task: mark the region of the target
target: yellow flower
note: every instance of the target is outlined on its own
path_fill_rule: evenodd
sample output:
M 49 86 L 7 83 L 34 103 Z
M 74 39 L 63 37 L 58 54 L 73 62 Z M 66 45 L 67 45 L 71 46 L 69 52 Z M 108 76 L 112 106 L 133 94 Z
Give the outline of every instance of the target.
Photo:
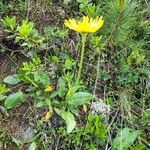
M 65 26 L 75 31 L 82 33 L 93 33 L 100 29 L 102 26 L 104 22 L 103 17 L 98 17 L 95 19 L 87 17 L 89 16 L 84 16 L 82 20 L 83 21 L 78 21 L 74 19 L 65 20 L 64 25 L 65 23 Z
M 49 92 L 53 90 L 55 88 L 53 86 L 49 86 L 43 91 L 48 92 Z
M 87 110 L 87 106 L 85 105 L 83 105 L 83 110 L 86 114 Z
M 52 116 L 52 113 L 49 111 L 48 111 L 45 116 L 44 119 L 45 121 L 49 120 Z

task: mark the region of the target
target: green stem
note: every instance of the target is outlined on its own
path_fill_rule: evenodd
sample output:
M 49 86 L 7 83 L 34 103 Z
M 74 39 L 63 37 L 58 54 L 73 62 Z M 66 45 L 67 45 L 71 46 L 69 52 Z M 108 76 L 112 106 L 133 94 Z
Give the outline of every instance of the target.
M 82 34 L 82 44 L 81 55 L 80 59 L 79 68 L 77 79 L 76 84 L 78 84 L 80 80 L 81 76 L 82 66 L 83 68 L 83 62 L 84 56 L 85 46 L 86 38 L 87 34 Z

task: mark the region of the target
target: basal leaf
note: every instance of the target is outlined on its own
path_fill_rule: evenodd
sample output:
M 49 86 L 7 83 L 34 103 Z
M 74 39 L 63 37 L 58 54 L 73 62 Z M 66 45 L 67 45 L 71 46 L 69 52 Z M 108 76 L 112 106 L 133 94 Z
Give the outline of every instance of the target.
M 67 132 L 68 134 L 72 132 L 72 131 L 75 127 L 76 126 L 76 122 L 74 117 L 72 113 L 63 111 L 61 113 L 62 118 L 65 120 L 67 127 Z
M 68 104 L 74 107 L 77 107 L 87 103 L 91 100 L 92 100 L 93 96 L 92 94 L 85 92 L 78 92 L 76 93 L 75 93 L 71 96 L 68 98 Z
M 11 85 L 15 85 L 19 83 L 20 81 L 20 79 L 15 76 L 17 75 L 9 75 L 11 76 L 6 76 L 8 77 L 4 78 L 4 81 L 3 79 L 4 83 L 10 84 Z
M 6 95 L 0 94 L 0 101 L 2 101 L 6 99 L 8 97 Z
M 8 109 L 10 109 L 16 107 L 16 105 L 23 101 L 23 94 L 20 90 L 19 92 L 14 93 L 8 96 L 5 101 L 4 104 L 4 106 Z
M 135 141 L 137 137 L 139 132 L 131 129 L 129 128 L 124 128 L 124 129 L 120 131 L 116 138 L 114 139 L 113 144 L 113 150 L 126 150 L 131 147 L 134 142 Z

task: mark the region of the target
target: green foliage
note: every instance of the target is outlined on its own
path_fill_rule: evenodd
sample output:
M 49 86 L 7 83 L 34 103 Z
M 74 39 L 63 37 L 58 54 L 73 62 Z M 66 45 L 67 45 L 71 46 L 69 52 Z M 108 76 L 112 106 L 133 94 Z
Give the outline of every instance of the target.
M 129 128 L 124 128 L 124 129 L 120 131 L 115 139 L 114 138 L 113 145 L 113 149 L 116 150 L 126 150 L 131 147 L 131 146 L 135 141 L 137 138 L 139 134 L 139 131 L 133 130 Z
M 137 83 L 139 80 L 140 74 L 138 70 L 139 69 L 135 69 L 131 67 L 124 61 L 121 62 L 120 71 L 120 75 L 118 77 L 118 83 L 122 85 L 125 85 L 129 83 L 132 84 Z
M 68 88 L 67 90 L 67 83 L 65 79 L 64 78 L 60 78 L 58 81 L 58 87 L 59 87 L 56 93 L 54 94 L 57 95 L 58 94 L 61 98 L 65 96 L 67 92 Z
M 67 69 L 71 69 L 72 67 L 75 63 L 73 59 L 67 58 L 66 59 L 64 64 L 63 67 Z
M 7 84 L 14 85 L 18 84 L 20 81 L 19 77 L 18 79 L 17 76 L 15 74 L 14 75 L 10 75 L 4 78 L 3 81 L 3 82 Z
M 89 115 L 88 117 L 88 121 L 86 125 L 85 130 L 87 134 L 89 137 L 90 138 L 92 137 L 96 139 L 94 140 L 101 140 L 105 141 L 106 140 L 108 135 L 107 136 L 108 130 L 107 126 L 103 123 L 102 122 L 102 117 L 96 114 L 94 115 Z
M 95 53 L 96 51 L 96 54 L 102 51 L 103 49 L 104 51 L 104 47 L 105 45 L 103 41 L 102 36 L 91 36 L 90 40 L 91 44 L 92 47 L 91 47 L 94 51 Z
M 99 5 L 97 5 L 93 4 L 92 0 L 77 0 L 78 4 L 79 2 L 80 11 L 86 15 L 94 18 L 95 16 L 96 18 L 98 11 L 99 13 Z
M 0 94 L 0 101 L 2 101 L 6 99 L 8 97 L 6 95 Z
M 35 105 L 36 109 L 37 108 L 44 106 L 48 106 L 50 112 L 53 114 L 53 110 L 54 108 L 55 112 L 63 118 L 67 125 L 67 133 L 71 133 L 74 128 L 75 128 L 76 124 L 76 122 L 73 115 L 77 110 L 78 107 L 85 104 L 89 103 L 92 99 L 93 95 L 87 92 L 83 92 L 78 90 L 84 86 L 81 86 L 77 85 L 73 82 L 70 82 L 74 79 L 74 75 L 69 73 L 65 74 L 63 77 L 58 80 L 58 88 L 54 93 L 53 91 L 50 95 L 45 93 L 45 95 L 41 90 L 47 87 L 50 83 L 50 81 L 47 72 L 45 72 L 45 69 L 39 58 L 33 58 L 32 61 L 24 63 L 23 66 L 18 74 L 18 77 L 23 81 L 34 86 L 36 88 L 41 88 L 38 90 L 33 94 L 31 94 L 34 99 L 36 100 Z M 69 65 L 66 63 L 69 63 L 73 60 L 68 59 L 64 66 L 67 70 L 68 69 L 74 64 Z
M 4 94 L 10 90 L 6 87 L 6 85 L 5 84 L 0 84 L 0 94 Z
M 73 129 L 74 129 L 76 125 L 76 121 L 75 121 L 73 113 L 75 113 L 77 110 L 79 106 L 86 104 L 92 100 L 93 96 L 93 95 L 87 92 L 78 92 L 78 91 L 82 86 L 77 85 L 73 83 L 71 83 L 71 81 L 73 77 L 74 76 L 70 74 L 66 74 L 64 77 L 59 79 L 59 84 L 58 82 L 59 87 L 57 91 L 53 93 L 50 97 L 53 99 L 52 101 L 54 109 L 56 112 L 58 114 L 64 119 L 67 125 L 67 133 L 71 133 Z M 57 97 L 58 100 L 57 94 L 58 95 L 59 95 L 62 100 L 57 103 L 56 102 L 55 98 Z
M 5 29 L 5 31 L 12 34 L 11 36 L 9 35 L 8 34 L 8 38 L 15 38 L 15 42 L 18 42 L 21 46 L 29 48 L 36 48 L 41 46 L 42 45 L 45 38 L 39 35 L 38 31 L 34 28 L 34 24 L 33 23 L 28 21 L 28 19 L 22 21 L 22 24 L 20 25 L 17 23 L 15 15 L 14 17 L 8 17 L 8 16 L 3 19 L 2 20 L 3 25 Z
M 130 66 L 132 62 L 132 65 L 134 60 L 136 65 L 141 64 L 141 62 L 143 62 L 145 57 L 146 56 L 139 53 L 140 51 L 140 49 L 137 49 L 133 50 L 129 56 L 128 55 L 127 62 L 129 66 Z
M 36 142 L 32 142 L 30 145 L 29 150 L 36 150 L 36 149 L 37 145 L 36 147 Z
M 144 144 L 140 143 L 135 146 L 133 146 L 129 149 L 134 150 L 146 150 L 146 146 Z
M 68 35 L 68 30 L 63 29 L 59 28 L 47 27 L 44 28 L 44 33 L 46 38 L 49 42 L 53 42 L 51 41 L 54 40 L 54 36 L 56 38 L 62 38 L 62 39 Z
M 112 40 L 117 44 L 119 44 L 119 42 L 125 42 L 123 41 L 129 39 L 130 35 L 130 31 L 132 30 L 132 27 L 135 22 L 135 18 L 136 12 L 135 12 L 137 5 L 138 4 L 134 1 L 129 0 L 127 1 L 123 0 L 117 1 L 119 0 L 111 0 L 111 1 L 107 3 L 107 7 L 105 8 L 107 11 L 106 15 L 107 19 L 107 25 L 106 23 L 107 28 L 112 29 L 108 31 L 110 35 L 111 40 Z
M 0 136 L 1 146 L 2 150 L 5 146 L 7 149 L 8 140 L 9 142 L 9 137 L 5 131 L 4 131 L 2 127 L 0 127 Z
M 22 40 L 23 40 L 23 44 L 22 42 L 21 46 L 28 46 L 29 48 L 33 47 L 37 47 L 41 45 L 43 43 L 44 37 L 39 36 L 38 31 L 34 28 L 34 24 L 33 23 L 28 21 L 29 20 L 23 20 L 21 26 L 19 26 L 17 27 L 18 33 L 18 35 L 16 37 L 16 42 L 18 42 Z
M 12 75 L 8 76 L 3 80 L 5 84 L 0 84 L 0 111 L 5 117 L 2 121 L 3 126 L 3 120 L 9 121 L 10 117 L 8 118 L 7 109 L 15 108 L 24 101 L 24 93 L 19 90 L 25 91 L 28 101 L 30 113 L 27 112 L 23 115 L 28 119 L 27 126 L 33 126 L 34 130 L 34 136 L 30 143 L 26 142 L 27 147 L 32 150 L 37 149 L 72 149 L 95 150 L 100 149 L 129 150 L 144 150 L 149 149 L 149 130 L 148 126 L 150 121 L 149 95 L 150 85 L 150 71 L 149 34 L 149 10 L 147 1 L 117 0 L 76 0 L 75 2 L 70 0 L 64 0 L 65 5 L 60 2 L 46 0 L 42 1 L 8 0 L 1 0 L 0 7 L 2 19 L 2 49 L 21 49 L 21 45 L 24 51 L 29 50 L 38 57 L 23 63 L 17 75 Z M 64 18 L 76 18 L 83 15 L 87 15 L 94 18 L 98 16 L 103 16 L 104 20 L 104 25 L 100 32 L 95 33 L 88 36 L 85 46 L 85 55 L 83 65 L 84 72 L 82 73 L 83 85 L 75 84 L 78 67 L 78 59 L 76 59 L 79 54 L 81 47 L 79 37 L 74 31 L 69 33 L 63 27 Z M 109 103 L 111 108 L 109 114 L 95 114 L 90 103 L 92 99 L 95 101 L 100 98 L 104 103 Z M 19 139 L 11 136 L 12 142 L 20 148 L 25 143 L 21 143 Z M 2 78 L 3 76 L 3 66 L 7 69 L 8 62 L 2 59 Z M 15 56 L 9 59 L 20 65 L 18 61 L 18 52 Z M 5 141 L 5 134 L 0 130 L 0 141 Z M 59 12 L 65 11 L 63 20 L 59 18 Z M 10 142 L 6 137 L 5 148 L 7 149 L 12 146 L 6 146 Z M 46 92 L 44 89 L 50 86 L 52 90 Z M 16 74 L 15 67 L 11 69 L 11 73 Z M 5 53 L 0 57 L 9 56 L 9 53 Z M 44 9 L 50 6 L 46 4 L 51 4 L 53 8 Z M 121 129 L 115 137 L 117 128 Z M 9 18 L 8 15 L 15 15 Z M 16 115 L 14 110 L 14 120 Z M 36 15 L 38 18 L 32 18 Z M 24 18 L 28 16 L 29 20 Z M 43 50 L 38 53 L 37 50 Z M 17 112 L 21 110 L 16 108 Z M 37 21 L 39 17 L 40 23 Z M 39 34 L 38 29 L 42 35 Z
M 17 27 L 17 25 L 18 25 L 16 20 L 16 16 L 10 17 L 6 16 L 8 17 L 5 17 L 5 18 L 1 20 L 5 29 L 5 31 L 14 33 L 16 31 Z
M 22 141 L 12 136 L 11 135 L 12 141 L 18 148 L 21 147 L 22 143 Z
M 0 84 L 0 101 L 2 101 L 6 99 L 8 97 L 5 95 L 9 90 L 6 86 L 5 84 Z
M 141 54 L 143 53 L 140 54 L 140 50 L 141 49 L 137 48 L 132 51 L 131 52 L 127 57 L 127 58 L 122 57 L 120 61 L 120 75 L 118 76 L 118 80 L 119 84 L 137 83 L 139 80 L 141 76 L 141 72 L 138 66 L 138 65 L 142 65 L 141 64 L 144 60 L 145 59 L 145 55 Z
M 74 84 L 76 85 L 72 84 L 71 85 L 70 79 L 67 77 L 69 76 L 65 77 L 68 83 L 68 91 L 66 97 L 66 101 L 69 106 L 69 107 L 74 108 L 78 107 L 82 105 L 86 104 L 92 100 L 93 96 L 93 95 L 87 92 L 77 92 L 81 87 L 81 86 Z
M 143 114 L 142 121 L 145 125 L 146 122 L 146 124 L 150 122 L 150 108 L 148 109 L 146 109 Z
M 89 102 L 93 97 L 93 95 L 89 93 L 85 92 L 79 92 L 71 94 L 69 97 L 67 97 L 68 104 L 72 107 L 78 107 Z
M 14 108 L 15 107 L 22 102 L 23 102 L 23 93 L 20 91 L 9 95 L 6 99 L 4 103 L 4 106 L 8 109 Z
M 18 73 L 18 77 L 23 81 L 34 86 L 34 87 L 38 87 L 45 88 L 50 84 L 50 79 L 48 74 L 45 70 L 44 65 L 41 64 L 41 60 L 38 58 L 33 58 L 32 61 L 28 62 L 26 62 L 24 63 L 22 68 L 20 68 L 20 72 Z
M 72 131 L 75 127 L 76 126 L 76 122 L 74 117 L 72 113 L 63 111 L 62 110 L 61 114 L 60 114 L 65 121 L 67 125 L 67 132 L 68 134 L 72 132 Z
M 80 126 L 73 131 L 74 132 L 68 135 L 65 134 L 64 136 L 69 136 L 67 139 L 68 140 L 68 144 L 73 145 L 78 149 L 81 148 L 86 150 L 100 148 L 100 147 L 104 141 L 108 138 L 108 129 L 104 122 L 103 121 L 102 117 L 96 114 L 89 114 L 88 119 L 87 117 L 86 125 L 84 126 Z M 62 137 L 64 138 L 66 137 Z
M 11 15 L 12 13 L 13 12 L 14 12 L 19 15 L 19 16 L 23 18 L 24 17 L 26 16 L 27 6 L 27 4 L 25 0 L 14 0 L 16 1 L 9 0 L 5 1 L 7 0 L 1 0 L 0 3 L 0 9 L 3 15 L 4 14 Z

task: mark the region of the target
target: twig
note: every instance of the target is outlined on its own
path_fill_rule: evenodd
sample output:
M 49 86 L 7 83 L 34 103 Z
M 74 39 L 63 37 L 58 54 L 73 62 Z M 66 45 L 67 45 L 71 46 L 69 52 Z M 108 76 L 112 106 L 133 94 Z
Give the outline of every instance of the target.
M 17 63 L 10 57 L 6 54 L 7 57 L 15 64 L 19 67 L 21 66 Z
M 109 126 L 110 129 L 115 120 L 118 114 L 119 110 L 118 108 L 117 110 L 114 117 L 112 119 L 108 126 Z M 108 148 L 108 146 L 110 141 L 112 141 L 111 138 L 111 133 L 109 131 L 109 137 L 106 144 L 105 149 L 106 150 L 112 149 L 110 148 L 112 147 Z
M 114 117 L 113 116 L 111 123 L 110 121 L 109 128 L 110 128 L 114 122 L 114 121 L 118 114 L 119 110 L 118 108 L 117 110 Z
M 17 49 L 18 50 L 13 50 L 5 47 L 5 46 L 0 43 L 0 46 L 6 50 L 10 51 L 11 52 L 21 52 L 23 50 L 19 50 Z
M 60 136 L 58 136 L 56 144 L 55 150 L 59 150 L 58 149 L 60 138 Z
M 26 13 L 27 18 L 29 18 L 30 8 L 30 0 L 27 0 L 27 15 Z

